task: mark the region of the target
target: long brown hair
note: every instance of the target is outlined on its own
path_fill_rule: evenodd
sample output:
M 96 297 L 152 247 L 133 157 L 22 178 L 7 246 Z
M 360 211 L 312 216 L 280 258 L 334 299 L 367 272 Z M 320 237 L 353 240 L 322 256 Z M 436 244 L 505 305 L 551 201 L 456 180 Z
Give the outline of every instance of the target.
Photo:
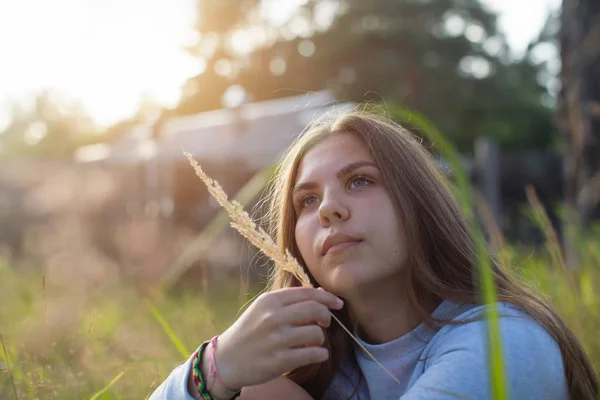
M 466 222 L 450 192 L 447 179 L 439 171 L 428 152 L 412 134 L 400 126 L 380 116 L 360 110 L 351 110 L 316 122 L 295 140 L 282 159 L 270 188 L 269 207 L 267 215 L 268 228 L 282 249 L 287 249 L 304 265 L 295 240 L 295 215 L 290 197 L 299 164 L 305 153 L 328 135 L 338 133 L 351 133 L 361 140 L 380 169 L 383 181 L 401 218 L 411 252 L 407 262 L 409 276 L 408 297 L 412 307 L 419 312 L 426 323 L 433 321 L 421 304 L 424 297 L 469 303 L 479 303 L 476 276 L 477 258 L 473 238 Z M 490 256 L 493 276 L 499 300 L 518 306 L 530 315 L 554 337 L 561 350 L 570 397 L 574 399 L 596 399 L 598 388 L 597 378 L 589 361 L 577 338 L 542 296 L 510 275 Z M 326 345 L 330 351 L 330 359 L 325 363 L 304 367 L 290 373 L 289 377 L 308 391 L 315 399 L 322 396 L 335 373 L 339 372 L 344 358 L 353 354 L 350 339 L 334 322 L 326 331 Z M 301 285 L 291 274 L 275 268 L 269 279 L 269 290 Z M 335 314 L 346 324 L 350 325 L 350 318 L 345 308 Z

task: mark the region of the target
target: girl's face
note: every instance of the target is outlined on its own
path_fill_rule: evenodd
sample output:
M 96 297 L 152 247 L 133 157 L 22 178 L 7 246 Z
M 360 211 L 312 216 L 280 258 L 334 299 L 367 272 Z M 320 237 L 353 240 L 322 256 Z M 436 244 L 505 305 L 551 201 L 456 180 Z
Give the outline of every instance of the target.
M 297 220 L 295 231 L 297 245 L 309 271 L 323 288 L 342 297 L 347 297 L 376 287 L 380 283 L 401 275 L 407 256 L 406 241 L 403 229 L 389 194 L 381 179 L 380 171 L 360 139 L 349 133 L 337 133 L 329 136 L 306 153 L 300 162 L 292 195 Z

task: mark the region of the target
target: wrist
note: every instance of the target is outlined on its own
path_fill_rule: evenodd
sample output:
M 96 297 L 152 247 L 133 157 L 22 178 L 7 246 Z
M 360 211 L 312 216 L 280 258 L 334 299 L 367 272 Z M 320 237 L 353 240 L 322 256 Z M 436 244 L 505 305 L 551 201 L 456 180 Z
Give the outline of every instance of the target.
M 207 384 L 207 387 L 211 394 L 218 400 L 228 400 L 234 398 L 238 394 L 241 389 L 236 386 L 231 385 L 227 378 L 224 382 L 221 378 L 223 364 L 217 362 L 217 354 L 218 346 L 216 346 L 216 340 L 214 337 L 209 344 L 204 348 L 204 352 L 201 356 L 201 370 Z M 232 374 L 227 373 L 226 376 L 228 377 Z

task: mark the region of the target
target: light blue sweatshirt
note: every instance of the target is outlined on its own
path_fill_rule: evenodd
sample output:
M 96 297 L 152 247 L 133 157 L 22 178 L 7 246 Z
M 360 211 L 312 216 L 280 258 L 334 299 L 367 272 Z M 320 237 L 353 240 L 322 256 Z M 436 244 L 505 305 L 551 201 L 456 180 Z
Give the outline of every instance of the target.
M 458 325 L 446 325 L 436 332 L 422 324 L 407 334 L 387 343 L 376 345 L 369 344 L 360 338 L 359 330 L 355 330 L 361 343 L 399 380 L 400 384 L 390 377 L 357 346 L 355 351 L 357 364 L 364 377 L 358 386 L 358 397 L 349 381 L 338 373 L 333 379 L 323 399 L 328 400 L 348 399 L 357 400 L 486 399 L 491 398 L 488 368 L 485 319 Z M 511 400 L 568 400 L 566 380 L 561 354 L 556 342 L 540 325 L 524 312 L 509 304 L 499 303 L 501 333 L 506 375 L 506 384 Z M 187 383 L 191 359 L 176 368 L 151 396 L 149 400 L 194 400 L 187 392 Z M 481 316 L 485 307 L 443 301 L 433 313 L 434 317 L 442 319 L 465 320 Z M 359 380 L 359 372 L 351 363 L 342 367 L 356 385 Z

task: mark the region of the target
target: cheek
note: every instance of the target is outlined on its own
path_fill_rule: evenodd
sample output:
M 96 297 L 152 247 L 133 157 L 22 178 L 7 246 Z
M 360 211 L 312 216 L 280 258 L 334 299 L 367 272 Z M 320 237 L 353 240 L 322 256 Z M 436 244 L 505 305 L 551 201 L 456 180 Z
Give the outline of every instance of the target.
M 406 247 L 406 237 L 402 220 L 398 213 L 395 209 L 391 201 L 387 201 L 380 204 L 379 205 L 381 212 L 379 216 L 380 218 L 380 225 L 383 229 L 381 233 L 384 235 L 385 240 L 389 241 L 389 245 L 391 245 L 395 248 L 402 248 Z
M 398 254 L 397 255 L 403 258 L 406 258 L 407 254 L 410 249 L 410 247 L 407 242 L 406 234 L 403 223 L 398 217 L 396 212 L 395 219 L 396 223 L 390 226 L 391 231 L 392 229 L 394 240 L 394 248 Z
M 296 244 L 300 252 L 303 259 L 308 263 L 314 258 L 313 251 L 313 243 L 314 233 L 309 225 L 305 220 L 301 219 L 297 221 L 295 229 L 295 236 Z

